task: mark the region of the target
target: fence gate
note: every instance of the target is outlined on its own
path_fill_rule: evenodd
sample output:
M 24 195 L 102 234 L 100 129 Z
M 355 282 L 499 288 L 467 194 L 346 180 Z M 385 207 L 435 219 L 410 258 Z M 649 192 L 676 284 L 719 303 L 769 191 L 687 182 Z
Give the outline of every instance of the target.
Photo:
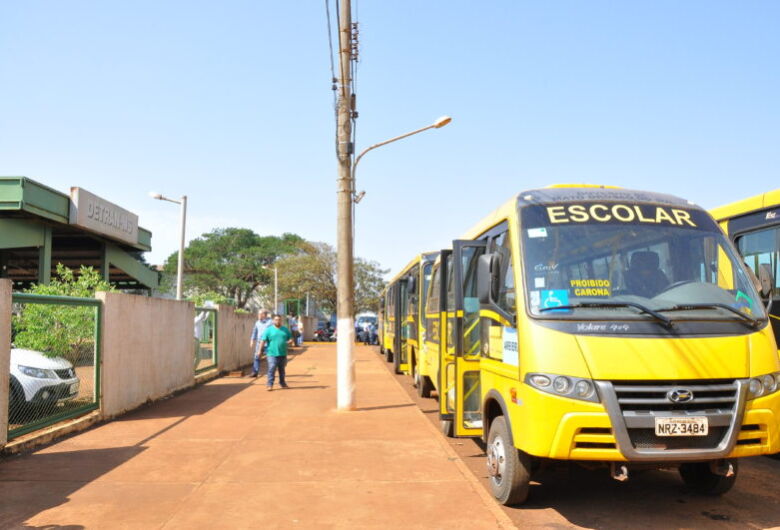
M 196 375 L 197 374 L 217 367 L 217 310 L 213 308 L 200 307 L 195 309 L 194 330 L 194 367 Z
M 9 415 L 8 440 L 66 419 L 78 416 L 99 408 L 100 364 L 101 301 L 96 299 L 14 293 L 12 297 L 12 345 L 10 361 Z

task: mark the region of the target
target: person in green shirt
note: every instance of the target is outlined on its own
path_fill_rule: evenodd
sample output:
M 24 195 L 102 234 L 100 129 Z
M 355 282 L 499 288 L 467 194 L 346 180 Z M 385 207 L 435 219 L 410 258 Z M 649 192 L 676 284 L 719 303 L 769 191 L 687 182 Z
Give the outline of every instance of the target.
M 279 377 L 279 383 L 282 388 L 288 388 L 285 379 L 285 371 L 287 360 L 287 347 L 293 345 L 292 334 L 288 328 L 282 325 L 282 317 L 276 313 L 273 318 L 273 325 L 266 328 L 261 337 L 264 346 L 267 359 L 268 368 L 267 377 L 267 390 L 272 390 L 274 385 L 275 373 L 278 369 Z

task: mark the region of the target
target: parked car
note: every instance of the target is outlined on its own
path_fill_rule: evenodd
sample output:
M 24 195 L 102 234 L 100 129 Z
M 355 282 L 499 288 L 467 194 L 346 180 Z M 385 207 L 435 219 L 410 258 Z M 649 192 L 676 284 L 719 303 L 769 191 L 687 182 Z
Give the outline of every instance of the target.
M 11 413 L 23 410 L 30 406 L 49 405 L 73 399 L 78 396 L 80 383 L 73 366 L 69 361 L 59 357 L 50 358 L 37 351 L 12 347 L 10 358 L 10 385 L 9 406 Z
M 372 313 L 364 313 L 356 315 L 355 326 L 355 337 L 356 341 L 366 343 L 373 343 L 375 339 L 378 320 L 376 315 Z

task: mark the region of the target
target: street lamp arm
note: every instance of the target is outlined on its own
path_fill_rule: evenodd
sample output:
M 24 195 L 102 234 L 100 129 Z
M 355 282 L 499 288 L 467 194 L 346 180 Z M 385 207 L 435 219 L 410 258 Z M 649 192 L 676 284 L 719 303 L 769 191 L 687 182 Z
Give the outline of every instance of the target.
M 374 144 L 364 149 L 357 157 L 353 166 L 353 175 L 358 164 L 361 158 L 368 152 L 374 149 L 419 133 L 428 130 L 432 128 L 436 128 L 436 124 L 432 124 L 413 131 L 394 137 L 385 141 Z

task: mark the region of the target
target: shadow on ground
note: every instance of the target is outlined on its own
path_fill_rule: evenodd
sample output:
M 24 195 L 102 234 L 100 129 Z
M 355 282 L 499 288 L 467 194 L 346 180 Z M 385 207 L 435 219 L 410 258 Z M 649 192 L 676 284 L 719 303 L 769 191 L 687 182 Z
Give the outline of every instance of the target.
M 696 494 L 685 486 L 675 470 L 631 472 L 629 482 L 620 483 L 610 478 L 608 470 L 604 468 L 589 470 L 577 465 L 564 463 L 542 470 L 535 475 L 528 501 L 521 506 L 502 508 L 517 526 L 565 527 L 576 526 L 599 529 L 624 528 L 673 528 L 688 527 L 743 528 L 748 527 L 767 528 L 780 526 L 780 460 L 763 457 L 740 458 L 739 476 L 733 489 L 722 497 L 709 497 Z M 480 439 L 448 438 L 448 442 L 486 489 L 490 490 L 485 462 L 485 447 Z M 386 367 L 433 425 L 439 426 L 437 400 L 418 397 L 409 376 L 394 374 L 392 365 L 387 362 Z
M 36 528 L 33 526 L 22 526 L 25 521 L 41 512 L 68 502 L 70 495 L 81 487 L 144 452 L 146 448 L 137 445 L 126 447 L 78 450 L 50 453 L 34 453 L 5 458 L 0 467 L 0 528 Z M 43 528 L 84 528 L 78 525 L 46 526 Z
M 95 449 L 91 448 L 59 451 L 44 447 L 30 453 L 0 457 L 0 528 L 38 528 L 72 530 L 80 529 L 84 526 L 64 524 L 39 527 L 23 525 L 25 521 L 44 511 L 67 503 L 74 492 L 141 454 L 149 448 L 144 446 L 155 438 L 177 426 L 191 417 L 205 414 L 249 387 L 254 380 L 247 378 L 224 378 L 212 384 L 205 384 L 171 397 L 148 404 L 109 423 L 120 424 L 140 420 L 174 418 L 178 419 L 133 445 L 127 446 Z M 57 441 L 62 442 L 108 425 L 104 423 Z M 290 362 L 307 349 L 299 347 L 292 356 Z M 312 386 L 296 388 L 323 388 Z

